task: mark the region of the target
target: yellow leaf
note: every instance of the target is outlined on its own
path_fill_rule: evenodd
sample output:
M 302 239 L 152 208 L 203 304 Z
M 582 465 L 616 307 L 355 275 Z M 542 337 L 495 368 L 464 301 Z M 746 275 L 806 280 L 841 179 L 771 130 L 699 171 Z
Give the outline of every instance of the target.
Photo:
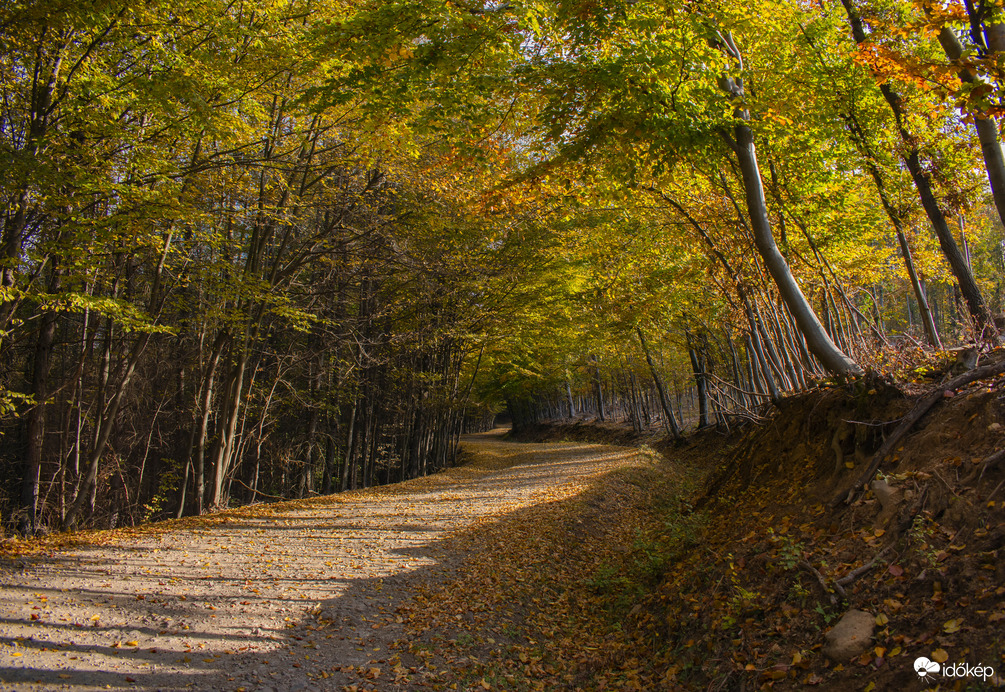
M 125 643 L 126 646 L 131 646 L 135 647 L 139 645 L 137 640 L 131 640 L 126 642 Z
M 885 626 L 889 621 L 888 617 L 885 613 L 880 613 L 875 617 L 875 622 L 877 626 Z
M 92 621 L 97 621 L 100 619 L 100 615 L 96 614 L 94 615 L 92 615 L 90 619 Z
M 948 658 L 948 653 L 944 649 L 940 648 L 932 652 L 932 660 L 933 660 L 939 663 L 944 663 Z
M 15 652 L 11 654 L 14 657 L 20 657 L 24 655 L 20 652 Z
M 947 634 L 951 634 L 959 631 L 962 623 L 962 619 L 952 619 L 944 623 L 943 629 Z

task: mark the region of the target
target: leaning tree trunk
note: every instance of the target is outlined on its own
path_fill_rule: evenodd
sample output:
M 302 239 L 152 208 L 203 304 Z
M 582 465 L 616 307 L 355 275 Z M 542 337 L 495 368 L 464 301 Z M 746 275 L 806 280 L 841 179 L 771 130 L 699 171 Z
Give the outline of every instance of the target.
M 994 202 L 1000 219 L 1005 225 L 1005 164 L 999 138 L 998 124 L 993 116 L 975 113 L 973 120 L 980 144 Z M 956 63 L 962 58 L 964 50 L 956 34 L 951 27 L 946 26 L 942 28 L 938 38 L 948 58 Z M 960 67 L 959 76 L 962 81 L 975 84 L 978 80 L 974 73 L 965 67 Z
M 786 261 L 776 245 L 771 228 L 751 129 L 743 122 L 739 122 L 734 126 L 735 150 L 742 175 L 746 201 L 755 245 L 775 283 L 784 302 L 806 340 L 807 347 L 828 371 L 837 375 L 861 375 L 863 371 L 858 364 L 837 347 L 820 322 L 792 274 Z
M 903 226 L 902 215 L 892 204 L 887 194 L 884 180 L 864 131 L 854 114 L 847 114 L 845 118 L 853 140 L 856 142 L 866 160 L 866 166 L 876 186 L 883 207 L 895 230 L 909 277 L 921 312 L 924 327 L 930 343 L 934 348 L 941 348 L 942 344 L 925 293 L 915 266 L 909 244 Z
M 932 189 L 930 176 L 923 168 L 916 139 L 906 128 L 903 100 L 887 81 L 878 85 L 895 118 L 899 134 L 906 147 L 903 159 L 912 178 L 923 206 L 939 241 L 942 251 L 948 262 L 966 302 L 969 313 L 977 328 L 978 333 L 984 338 L 997 335 L 997 329 L 990 311 L 973 276 L 972 272 L 958 246 L 946 220 L 945 215 Z M 858 45 L 868 40 L 860 15 L 852 0 L 841 0 L 849 19 L 854 39 Z
M 96 438 L 88 458 L 86 475 L 75 499 L 63 520 L 62 529 L 68 530 L 73 528 L 97 486 L 97 480 L 99 463 L 107 444 L 124 396 L 135 373 L 141 356 L 150 338 L 150 333 L 146 332 L 139 336 L 127 359 L 123 375 L 104 414 L 98 423 Z
M 746 123 L 750 119 L 749 111 L 741 105 L 733 111 L 736 118 L 732 138 L 727 138 L 738 160 L 742 178 L 746 203 L 755 245 L 782 298 L 804 336 L 809 349 L 829 372 L 836 375 L 862 375 L 863 371 L 859 365 L 836 346 L 820 322 L 792 274 L 787 262 L 775 243 L 768 214 L 761 175 L 757 160 L 752 131 Z M 720 87 L 733 99 L 742 104 L 745 95 L 742 81 L 723 76 L 720 80 Z M 742 65 L 742 56 L 729 33 L 721 36 L 723 42 L 722 49 Z
M 664 385 L 657 371 L 649 350 L 648 345 L 640 328 L 637 328 L 637 333 L 652 376 L 655 383 L 663 412 L 668 426 L 674 438 L 681 439 L 681 432 L 680 427 L 675 417 L 666 393 Z

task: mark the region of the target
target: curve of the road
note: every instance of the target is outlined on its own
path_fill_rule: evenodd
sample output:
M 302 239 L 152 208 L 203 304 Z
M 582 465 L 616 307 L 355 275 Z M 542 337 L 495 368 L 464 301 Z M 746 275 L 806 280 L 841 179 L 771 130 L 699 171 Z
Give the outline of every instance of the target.
M 500 430 L 463 438 L 469 463 L 436 475 L 399 484 L 278 505 L 262 505 L 176 523 L 156 524 L 138 534 L 43 558 L 0 564 L 0 690 L 122 690 L 338 690 L 362 672 L 375 689 L 396 690 L 395 665 L 386 648 L 404 633 L 395 607 L 419 581 L 441 578 L 458 558 L 441 544 L 449 533 L 536 503 L 569 497 L 579 492 L 592 477 L 638 459 L 634 449 L 578 443 L 524 444 L 504 441 Z

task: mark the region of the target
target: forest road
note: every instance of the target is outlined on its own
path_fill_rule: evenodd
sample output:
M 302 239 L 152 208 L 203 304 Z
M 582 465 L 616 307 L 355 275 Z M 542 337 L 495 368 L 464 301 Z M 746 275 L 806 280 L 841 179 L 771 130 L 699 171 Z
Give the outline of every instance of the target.
M 0 690 L 86 690 L 109 689 L 170 690 L 340 690 L 352 680 L 368 679 L 367 689 L 388 690 L 407 689 L 395 683 L 397 663 L 387 647 L 406 634 L 396 608 L 417 585 L 444 578 L 463 555 L 452 554 L 444 540 L 450 533 L 527 506 L 574 496 L 595 476 L 638 459 L 634 449 L 579 443 L 528 444 L 507 442 L 500 430 L 462 438 L 468 463 L 445 472 L 398 484 L 293 502 L 248 507 L 217 514 L 151 525 L 103 540 L 97 533 L 94 544 L 48 556 L 0 562 Z

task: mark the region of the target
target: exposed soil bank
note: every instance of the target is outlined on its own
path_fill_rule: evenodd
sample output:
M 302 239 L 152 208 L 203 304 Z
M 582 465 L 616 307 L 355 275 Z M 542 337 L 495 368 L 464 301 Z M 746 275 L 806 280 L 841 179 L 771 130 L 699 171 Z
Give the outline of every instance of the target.
M 611 426 L 574 423 L 522 432 L 528 438 L 615 440 L 659 448 L 675 462 L 709 470 L 682 510 L 656 512 L 642 520 L 626 560 L 612 562 L 599 571 L 596 594 L 611 615 L 607 634 L 588 675 L 576 667 L 573 680 L 609 680 L 605 684 L 624 689 L 673 689 L 720 688 L 923 689 L 933 684 L 974 689 L 1000 685 L 1005 669 L 1005 646 L 1000 627 L 1005 615 L 1005 491 L 1005 379 L 997 375 L 956 390 L 942 390 L 931 379 L 897 387 L 879 380 L 811 392 L 784 400 L 772 420 L 726 439 L 708 431 L 678 447 Z M 887 437 L 919 398 L 935 388 L 942 398 L 886 458 L 873 482 L 850 503 L 842 502 Z M 834 648 L 835 626 L 851 611 L 869 614 L 873 625 L 860 644 L 849 649 Z M 984 678 L 955 679 L 956 665 L 983 666 Z M 913 665 L 921 657 L 940 664 L 940 673 L 919 677 Z

